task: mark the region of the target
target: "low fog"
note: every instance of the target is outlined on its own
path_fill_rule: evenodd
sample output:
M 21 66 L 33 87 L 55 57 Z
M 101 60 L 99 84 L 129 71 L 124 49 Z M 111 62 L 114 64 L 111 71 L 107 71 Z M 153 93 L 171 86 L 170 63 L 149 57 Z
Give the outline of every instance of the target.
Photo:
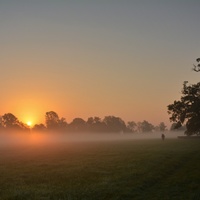
M 89 142 L 100 141 L 105 142 L 103 141 L 130 140 L 139 140 L 160 139 L 161 141 L 161 134 L 164 133 L 165 135 L 165 140 L 172 138 L 176 138 L 179 136 L 183 136 L 184 134 L 183 132 L 179 131 L 175 132 L 167 131 L 166 132 L 146 133 L 132 133 L 128 134 L 112 133 L 75 133 L 54 133 L 56 132 L 46 133 L 33 132 L 23 133 L 16 132 L 14 133 L 1 133 L 0 136 L 0 146 L 15 145 L 55 145 L 71 143 Z

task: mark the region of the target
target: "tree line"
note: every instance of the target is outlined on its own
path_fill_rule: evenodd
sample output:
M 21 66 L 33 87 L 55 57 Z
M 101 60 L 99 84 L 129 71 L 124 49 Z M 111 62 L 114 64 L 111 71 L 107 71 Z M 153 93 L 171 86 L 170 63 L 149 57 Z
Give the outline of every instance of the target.
M 89 117 L 86 121 L 81 118 L 74 118 L 71 123 L 67 123 L 66 119 L 62 117 L 60 118 L 58 114 L 54 111 L 50 111 L 45 113 L 45 123 L 36 124 L 31 128 L 27 125 L 20 121 L 19 121 L 17 117 L 11 113 L 7 113 L 1 116 L 0 117 L 0 130 L 13 130 L 26 131 L 30 130 L 35 131 L 51 131 L 74 132 L 85 132 L 104 133 L 102 132 L 109 133 L 143 133 L 157 131 L 166 131 L 166 125 L 162 121 L 158 126 L 154 126 L 154 125 L 145 120 L 137 123 L 133 121 L 130 121 L 126 123 L 119 117 L 111 116 L 106 116 L 102 119 L 98 117 Z

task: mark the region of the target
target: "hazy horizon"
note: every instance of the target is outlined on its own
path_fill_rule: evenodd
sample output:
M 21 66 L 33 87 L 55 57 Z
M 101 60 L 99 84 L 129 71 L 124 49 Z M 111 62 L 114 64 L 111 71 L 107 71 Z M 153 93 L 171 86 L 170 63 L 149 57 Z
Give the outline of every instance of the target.
M 6 147 L 19 145 L 20 146 L 24 145 L 29 146 L 41 146 L 49 145 L 53 147 L 58 145 L 61 144 L 73 144 L 77 143 L 77 146 L 79 143 L 90 142 L 97 142 L 116 141 L 131 140 L 129 141 L 136 140 L 145 140 L 154 139 L 161 140 L 161 134 L 164 133 L 166 138 L 166 140 L 171 139 L 177 138 L 179 136 L 183 136 L 185 132 L 181 131 L 167 131 L 163 132 L 145 133 L 132 133 L 128 134 L 110 133 L 70 133 L 52 132 L 48 133 L 40 132 L 24 132 L 26 133 L 18 132 L 16 130 L 15 134 L 14 132 L 7 134 L 9 133 L 0 133 L 1 138 L 0 143 L 0 147 L 2 147 L 6 146 Z

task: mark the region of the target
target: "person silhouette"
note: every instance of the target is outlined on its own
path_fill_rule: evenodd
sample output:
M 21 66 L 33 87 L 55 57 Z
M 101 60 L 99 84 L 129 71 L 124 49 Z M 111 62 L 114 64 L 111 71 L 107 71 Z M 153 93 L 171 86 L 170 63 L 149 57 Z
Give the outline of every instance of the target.
M 165 139 L 165 135 L 163 134 L 162 133 L 161 137 L 164 142 Z

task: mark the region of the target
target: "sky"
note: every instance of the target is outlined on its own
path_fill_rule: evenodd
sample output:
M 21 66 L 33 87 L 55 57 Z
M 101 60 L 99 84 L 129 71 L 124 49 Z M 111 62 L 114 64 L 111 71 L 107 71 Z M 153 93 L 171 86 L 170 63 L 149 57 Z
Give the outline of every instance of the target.
M 0 98 L 0 115 L 10 112 L 24 122 L 31 121 L 35 123 L 44 122 L 45 112 L 53 110 L 61 117 L 65 118 L 69 124 L 76 116 L 85 119 L 92 116 L 104 117 L 110 115 L 121 117 L 125 122 L 130 121 L 136 122 L 146 120 L 155 125 L 163 121 L 169 126 L 169 116 L 167 112 L 167 106 L 180 98 L 183 81 L 187 80 L 191 83 L 199 82 L 200 74 L 192 71 L 193 64 L 196 64 L 196 58 L 200 57 L 200 0 L 92 0 L 0 0 L 0 79 L 1 83 Z

